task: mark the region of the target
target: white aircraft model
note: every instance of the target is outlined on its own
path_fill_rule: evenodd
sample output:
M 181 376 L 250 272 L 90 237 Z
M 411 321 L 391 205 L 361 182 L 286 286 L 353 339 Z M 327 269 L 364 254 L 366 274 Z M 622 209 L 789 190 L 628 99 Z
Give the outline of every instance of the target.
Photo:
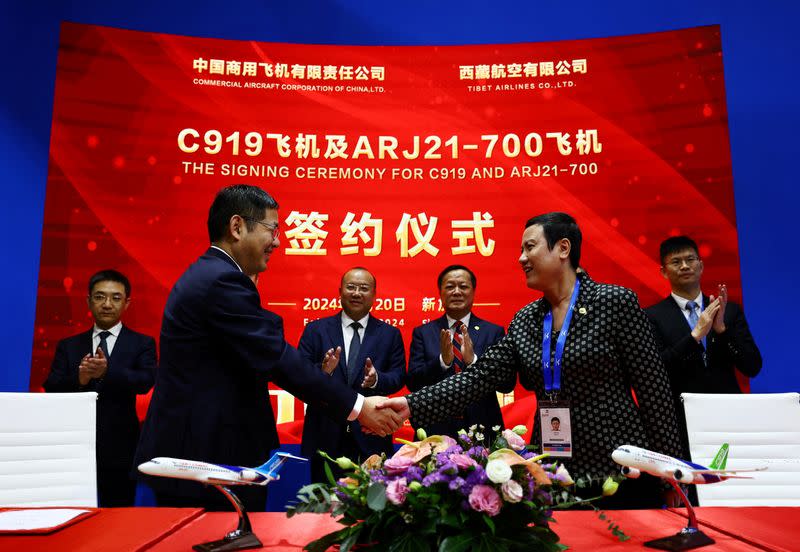
M 622 467 L 622 474 L 629 478 L 638 478 L 642 472 L 648 473 L 654 476 L 685 484 L 708 484 L 720 482 L 730 478 L 750 479 L 752 477 L 737 475 L 738 473 L 747 472 L 764 471 L 766 467 L 738 470 L 725 470 L 727 460 L 729 444 L 725 443 L 720 448 L 709 467 L 701 465 L 630 445 L 624 445 L 617 448 L 611 455 L 613 460 Z
M 266 463 L 257 467 L 251 467 L 232 466 L 165 457 L 157 457 L 138 466 L 139 471 L 148 475 L 189 480 L 212 485 L 255 485 L 264 486 L 273 481 L 279 479 L 278 472 L 287 459 L 306 461 L 307 459 L 278 451 Z

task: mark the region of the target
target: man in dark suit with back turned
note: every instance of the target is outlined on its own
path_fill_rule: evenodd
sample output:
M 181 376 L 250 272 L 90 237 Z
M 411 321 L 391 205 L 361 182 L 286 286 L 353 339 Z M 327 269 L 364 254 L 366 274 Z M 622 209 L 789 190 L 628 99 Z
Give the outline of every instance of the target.
M 129 475 L 139 435 L 139 423 L 136 412 L 136 395 L 147 393 L 153 385 L 156 363 L 154 338 L 129 329 L 119 321 L 129 305 L 131 288 L 128 278 L 116 270 L 103 270 L 93 275 L 89 282 L 88 304 L 94 320 L 94 327 L 88 331 L 62 340 L 58 343 L 50 372 L 43 386 L 47 392 L 67 392 L 94 391 L 98 393 L 96 454 L 97 458 L 98 502 L 100 507 L 132 506 L 135 498 L 135 482 Z
M 503 337 L 505 333 L 502 327 L 477 317 L 472 311 L 477 280 L 473 272 L 464 265 L 451 265 L 442 270 L 437 279 L 437 283 L 445 315 L 418 327 L 413 330 L 409 356 L 408 379 L 408 390 L 415 391 L 439 382 L 449 376 L 471 367 L 483 352 Z M 495 434 L 491 428 L 498 426 L 503 427 L 503 419 L 496 395 L 493 391 L 469 406 L 459 415 L 441 422 L 428 425 L 424 429 L 428 435 L 443 434 L 455 437 L 458 431 L 476 425 L 483 425 L 486 442 L 491 443 Z M 512 392 L 516 378 L 505 383 L 499 390 L 504 393 Z
M 329 351 L 339 358 L 339 362 L 326 370 L 328 376 L 367 396 L 386 395 L 399 391 L 404 386 L 405 372 L 405 353 L 402 338 L 398 329 L 370 315 L 376 292 L 376 279 L 367 269 L 356 267 L 347 271 L 342 277 L 339 290 L 342 308 L 339 314 L 314 321 L 307 325 L 300 339 L 297 350 L 317 367 Z M 324 460 L 316 451 L 324 451 L 333 457 L 346 456 L 354 461 L 363 460 L 373 454 L 392 453 L 392 438 L 363 434 L 357 421 L 333 421 L 318 408 L 310 404 L 305 414 L 301 453 L 310 459 L 311 477 L 312 482 L 325 482 Z
M 270 380 L 307 403 L 315 405 L 336 420 L 355 419 L 374 432 L 384 436 L 399 428 L 399 417 L 385 417 L 373 407 L 378 397 L 365 398 L 335 379 L 327 377 L 319 367 L 310 365 L 284 339 L 280 317 L 261 308 L 260 296 L 252 279 L 265 270 L 269 259 L 279 245 L 278 204 L 269 194 L 255 186 L 235 185 L 220 190 L 209 209 L 208 228 L 211 247 L 182 274 L 171 291 L 165 307 L 160 338 L 160 362 L 153 397 L 136 454 L 137 465 L 159 455 L 232 465 L 255 466 L 263 463 L 279 444 L 274 415 L 269 401 L 268 384 Z M 219 492 L 193 482 L 147 477 L 160 506 L 200 506 L 215 510 L 231 508 Z M 264 510 L 267 488 L 250 488 L 236 491 L 249 510 Z
M 726 285 L 719 285 L 717 297 L 701 294 L 701 279 L 704 266 L 696 243 L 685 235 L 667 238 L 660 246 L 661 273 L 670 283 L 672 293 L 662 301 L 645 310 L 653 326 L 655 338 L 669 375 L 672 394 L 675 403 L 685 456 L 689 458 L 687 434 L 680 394 L 684 392 L 701 393 L 741 393 L 735 371 L 749 377 L 757 376 L 762 366 L 761 355 L 751 335 L 741 307 L 727 300 Z

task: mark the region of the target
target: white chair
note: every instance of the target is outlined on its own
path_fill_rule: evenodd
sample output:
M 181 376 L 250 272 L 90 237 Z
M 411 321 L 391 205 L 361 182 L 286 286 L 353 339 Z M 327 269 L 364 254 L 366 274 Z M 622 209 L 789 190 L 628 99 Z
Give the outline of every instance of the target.
M 722 443 L 730 443 L 727 469 L 742 469 L 767 466 L 767 471 L 752 473 L 753 479 L 731 479 L 715 484 L 697 486 L 699 505 L 704 506 L 800 506 L 800 393 L 762 394 L 701 394 L 683 393 L 682 398 L 685 410 L 691 456 L 694 462 L 707 466 Z
M 0 393 L 0 507 L 17 506 L 74 506 L 97 507 L 96 460 L 96 412 L 97 392 L 82 393 Z

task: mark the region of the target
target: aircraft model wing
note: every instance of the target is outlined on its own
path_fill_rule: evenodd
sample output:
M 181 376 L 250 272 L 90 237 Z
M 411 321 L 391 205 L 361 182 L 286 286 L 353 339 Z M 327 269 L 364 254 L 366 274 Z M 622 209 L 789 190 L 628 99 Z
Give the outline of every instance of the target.
M 696 474 L 705 474 L 718 475 L 728 477 L 734 477 L 730 474 L 764 471 L 768 469 L 766 466 L 761 466 L 763 467 L 744 469 L 731 470 L 723 469 L 715 469 L 695 470 L 691 470 Z
M 212 476 L 206 477 L 206 483 L 210 484 L 235 485 L 240 485 L 247 483 L 240 480 L 231 478 L 221 478 Z

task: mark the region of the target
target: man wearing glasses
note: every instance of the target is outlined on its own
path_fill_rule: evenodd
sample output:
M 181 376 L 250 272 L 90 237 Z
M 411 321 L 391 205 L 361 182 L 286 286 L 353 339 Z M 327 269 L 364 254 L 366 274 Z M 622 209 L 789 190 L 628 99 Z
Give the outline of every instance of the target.
M 260 187 L 240 184 L 221 189 L 210 206 L 207 224 L 211 247 L 177 280 L 167 299 L 161 327 L 159 368 L 153 396 L 136 455 L 136 465 L 160 456 L 188 459 L 228 465 L 257 466 L 268 459 L 271 451 L 279 446 L 275 417 L 269 399 L 268 385 L 271 381 L 308 404 L 319 407 L 335 420 L 357 420 L 376 434 L 385 435 L 396 430 L 403 421 L 397 414 L 388 417 L 374 407 L 379 397 L 365 396 L 326 375 L 320 367 L 326 360 L 320 357 L 314 367 L 284 340 L 282 318 L 262 308 L 255 281 L 279 246 L 278 203 Z M 155 478 L 148 480 L 160 506 L 201 507 L 211 510 L 231 509 L 223 494 L 194 482 Z M 260 511 L 266 507 L 266 487 L 239 489 L 236 493 L 249 510 Z
M 136 412 L 136 394 L 146 394 L 153 386 L 156 365 L 155 342 L 152 337 L 138 333 L 124 326 L 120 320 L 130 303 L 131 286 L 127 277 L 115 270 L 103 270 L 93 275 L 88 282 L 88 305 L 94 320 L 93 328 L 88 331 L 62 340 L 58 343 L 50 372 L 43 386 L 47 392 L 65 392 L 94 391 L 98 393 L 96 451 L 97 458 L 98 502 L 101 507 L 134 506 L 135 483 L 129 474 L 139 435 L 139 423 Z
M 314 366 L 320 366 L 329 377 L 366 396 L 387 395 L 397 392 L 403 387 L 405 376 L 405 353 L 400 330 L 369 314 L 376 296 L 376 279 L 367 269 L 357 267 L 349 270 L 342 276 L 339 291 L 342 311 L 338 314 L 311 322 L 306 326 L 297 348 Z M 381 437 L 363 433 L 358 421 L 334 421 L 318 407 L 309 404 L 305 416 L 301 452 L 310 459 L 311 482 L 325 482 L 324 460 L 317 451 L 324 451 L 334 458 L 345 456 L 356 462 L 373 454 L 392 453 L 391 436 Z M 322 362 L 327 354 L 337 360 L 326 365 Z
M 761 355 L 751 335 L 741 307 L 729 301 L 726 285 L 721 283 L 713 295 L 704 295 L 701 290 L 701 279 L 704 266 L 696 243 L 687 236 L 676 236 L 664 240 L 660 247 L 661 274 L 669 281 L 672 293 L 662 301 L 646 309 L 664 362 L 669 374 L 672 392 L 678 414 L 685 455 L 689 457 L 685 421 L 680 395 L 684 392 L 701 393 L 741 393 L 736 376 L 737 369 L 744 376 L 755 377 L 762 367 Z

